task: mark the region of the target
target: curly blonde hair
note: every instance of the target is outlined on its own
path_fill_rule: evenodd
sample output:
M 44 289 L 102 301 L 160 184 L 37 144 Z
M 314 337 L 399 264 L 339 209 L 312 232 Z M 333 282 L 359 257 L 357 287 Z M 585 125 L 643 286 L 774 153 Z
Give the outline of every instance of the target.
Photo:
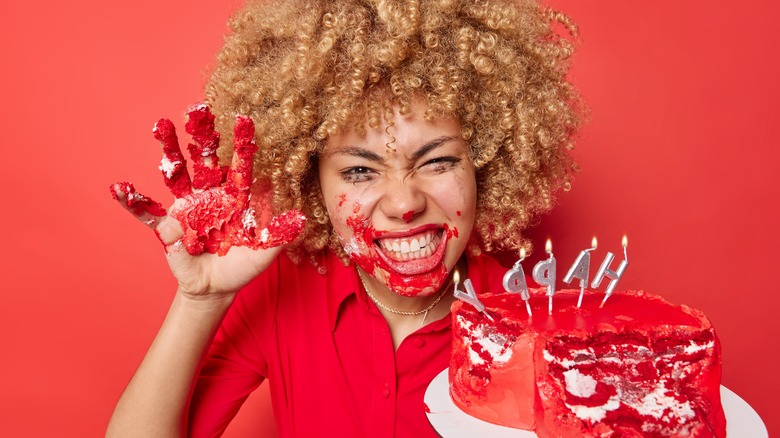
M 569 153 L 581 114 L 578 95 L 566 79 L 576 28 L 565 15 L 543 8 L 533 0 L 287 0 L 271 6 L 264 2 L 249 4 L 231 20 L 231 29 L 206 88 L 206 100 L 217 117 L 217 126 L 226 139 L 219 158 L 229 161 L 231 133 L 236 114 L 250 115 L 255 122 L 257 143 L 256 176 L 273 187 L 271 206 L 275 213 L 297 207 L 309 218 L 302 237 L 289 250 L 294 259 L 315 255 L 329 246 L 347 261 L 331 225 L 320 190 L 316 162 L 328 136 L 352 124 L 378 127 L 388 116 L 388 103 L 399 106 L 401 114 L 409 113 L 414 97 L 421 96 L 427 101 L 426 117 L 457 117 L 477 171 L 478 199 L 472 251 L 516 251 L 529 244 L 521 235 L 536 214 L 551 209 L 554 192 L 568 184 L 575 165 Z

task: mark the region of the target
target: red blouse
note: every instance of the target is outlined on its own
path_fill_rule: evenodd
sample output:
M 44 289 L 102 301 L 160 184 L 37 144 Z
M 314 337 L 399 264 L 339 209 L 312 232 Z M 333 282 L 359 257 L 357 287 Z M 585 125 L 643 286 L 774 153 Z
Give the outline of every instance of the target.
M 296 266 L 285 256 L 281 256 L 263 273 L 241 291 L 226 316 L 208 354 L 197 381 L 190 408 L 189 431 L 193 437 L 214 436 L 222 433 L 245 399 L 264 379 L 268 379 L 277 430 L 281 437 L 304 436 L 438 437 L 427 420 L 423 396 L 430 381 L 449 364 L 451 344 L 451 322 L 449 316 L 430 323 L 407 337 L 395 352 L 387 324 L 375 306 L 362 291 L 354 266 L 344 266 L 331 254 L 323 258 L 328 274 L 323 275 L 306 262 Z M 482 256 L 468 258 L 468 275 L 478 292 L 500 291 L 504 269 L 492 258 Z

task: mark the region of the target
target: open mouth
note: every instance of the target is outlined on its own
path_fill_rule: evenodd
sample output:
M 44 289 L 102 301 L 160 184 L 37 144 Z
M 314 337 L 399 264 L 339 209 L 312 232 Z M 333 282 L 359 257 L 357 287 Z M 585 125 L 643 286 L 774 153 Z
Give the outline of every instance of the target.
M 416 260 L 429 257 L 433 254 L 441 243 L 442 239 L 443 230 L 429 230 L 412 237 L 398 238 L 390 238 L 376 239 L 376 243 L 387 257 L 398 262 L 405 261 Z
M 407 235 L 391 237 L 382 237 L 374 241 L 379 255 L 392 269 L 401 274 L 410 275 L 425 273 L 435 268 L 443 259 L 446 242 L 443 228 L 434 228 Z

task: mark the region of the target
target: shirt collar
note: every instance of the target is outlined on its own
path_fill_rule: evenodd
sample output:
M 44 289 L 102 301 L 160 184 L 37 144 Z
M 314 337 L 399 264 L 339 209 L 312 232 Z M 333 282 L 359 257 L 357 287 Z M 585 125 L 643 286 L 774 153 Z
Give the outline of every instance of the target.
M 352 263 L 345 266 L 337 255 L 329 251 L 326 256 L 327 278 L 328 314 L 330 327 L 332 332 L 335 330 L 342 304 L 350 295 L 357 294 L 361 287 L 359 278 L 356 269 Z

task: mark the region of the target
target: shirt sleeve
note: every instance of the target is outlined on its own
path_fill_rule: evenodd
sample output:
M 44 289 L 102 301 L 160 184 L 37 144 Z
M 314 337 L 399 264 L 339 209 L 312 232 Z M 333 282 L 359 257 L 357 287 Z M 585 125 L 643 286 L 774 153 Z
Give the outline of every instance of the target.
M 188 437 L 212 437 L 221 435 L 251 392 L 255 390 L 268 375 L 267 351 L 272 340 L 271 331 L 273 327 L 278 298 L 279 284 L 279 263 L 278 258 L 270 267 L 239 292 L 221 324 L 205 358 L 197 379 L 190 404 L 188 422 Z

